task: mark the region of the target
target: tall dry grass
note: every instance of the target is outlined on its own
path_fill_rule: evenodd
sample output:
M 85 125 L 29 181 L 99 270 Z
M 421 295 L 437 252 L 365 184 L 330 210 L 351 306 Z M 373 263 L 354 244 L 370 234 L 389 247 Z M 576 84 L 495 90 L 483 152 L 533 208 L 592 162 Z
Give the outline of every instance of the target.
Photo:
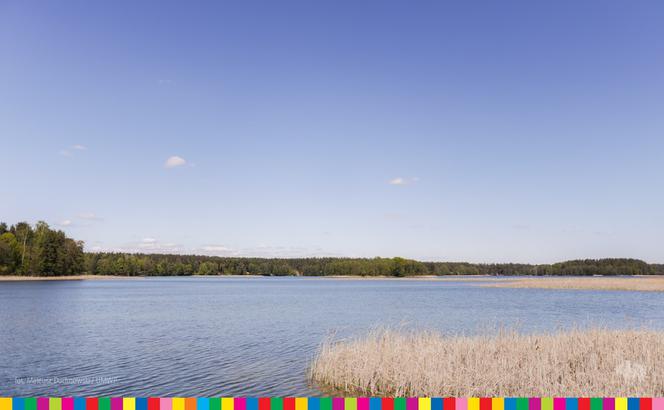
M 610 290 L 651 291 L 660 292 L 664 291 L 664 277 L 660 276 L 638 277 L 580 277 L 554 278 L 550 277 L 522 278 L 500 282 L 480 285 L 484 287 L 519 288 L 565 289 Z
M 408 332 L 389 330 L 376 330 L 361 338 L 344 341 L 328 341 L 323 344 L 310 369 L 310 379 L 324 390 L 346 394 L 370 396 L 440 396 L 475 397 L 508 396 L 582 396 L 588 397 L 637 396 L 664 396 L 664 332 L 641 330 L 622 330 L 590 329 L 535 335 L 522 335 L 512 331 L 502 331 L 495 335 L 479 336 L 445 336 L 432 332 Z

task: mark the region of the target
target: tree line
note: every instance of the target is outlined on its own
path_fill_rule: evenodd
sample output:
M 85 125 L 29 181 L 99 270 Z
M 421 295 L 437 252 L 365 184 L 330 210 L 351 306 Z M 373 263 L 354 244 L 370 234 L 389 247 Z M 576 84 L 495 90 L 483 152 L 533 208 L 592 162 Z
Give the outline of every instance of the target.
M 423 262 L 401 258 L 291 258 L 287 259 L 275 258 L 225 257 L 194 255 L 123 253 L 83 253 L 83 242 L 68 238 L 61 230 L 53 230 L 45 222 L 38 222 L 34 227 L 24 222 L 9 227 L 4 223 L 0 223 L 0 275 L 58 276 L 87 274 L 96 275 L 143 276 L 230 275 L 301 276 L 376 276 L 399 277 L 430 275 L 494 275 L 517 276 L 521 275 L 544 276 L 636 275 L 664 274 L 664 265 L 649 264 L 638 259 L 599 259 L 575 260 L 552 264 L 479 264 L 460 262 Z
M 82 274 L 85 268 L 85 256 L 83 250 L 83 242 L 68 238 L 63 231 L 51 229 L 45 222 L 38 222 L 34 227 L 25 222 L 20 222 L 8 228 L 6 223 L 0 223 L 0 274 L 7 275 L 63 276 Z

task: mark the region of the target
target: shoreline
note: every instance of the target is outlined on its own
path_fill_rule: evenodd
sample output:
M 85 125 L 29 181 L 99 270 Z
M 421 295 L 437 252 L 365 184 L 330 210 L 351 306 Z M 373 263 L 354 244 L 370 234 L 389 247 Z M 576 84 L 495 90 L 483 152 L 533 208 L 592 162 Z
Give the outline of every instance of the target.
M 391 276 L 370 276 L 348 275 L 332 275 L 328 276 L 299 276 L 304 278 L 321 279 L 352 280 L 408 280 L 431 281 L 482 281 L 500 279 L 511 280 L 511 277 L 501 276 L 475 275 L 425 275 L 401 277 Z
M 0 282 L 9 282 L 32 281 L 71 281 L 94 280 L 107 280 L 130 279 L 142 279 L 146 277 L 142 276 L 125 276 L 103 275 L 82 275 L 60 276 L 30 276 L 10 275 L 8 276 L 0 276 Z
M 110 280 L 133 279 L 166 278 L 249 278 L 257 279 L 260 278 L 299 278 L 311 280 L 346 280 L 350 281 L 359 280 L 385 280 L 418 281 L 471 281 L 502 280 L 508 281 L 517 279 L 514 277 L 502 277 L 478 275 L 446 275 L 442 276 L 430 275 L 401 277 L 387 276 L 332 275 L 328 276 L 314 276 L 292 275 L 277 276 L 261 275 L 169 275 L 165 276 L 153 275 L 144 276 L 108 275 L 87 275 L 55 276 L 33 276 L 11 275 L 4 276 L 0 275 L 0 282 L 29 281 L 61 281 L 84 280 Z
M 321 280 L 344 281 L 410 281 L 433 282 L 478 282 L 474 286 L 486 288 L 538 289 L 557 290 L 589 290 L 622 291 L 664 292 L 664 276 L 660 275 L 646 276 L 637 275 L 631 276 L 609 277 L 605 276 L 597 277 L 576 276 L 572 277 L 562 277 L 544 276 L 540 277 L 506 276 L 450 275 L 438 276 L 430 275 L 403 277 L 381 276 L 338 275 L 324 276 L 274 276 L 252 275 L 196 275 L 174 276 L 131 276 L 109 275 L 87 275 L 57 276 L 24 276 L 14 275 L 0 276 L 0 282 L 43 281 L 63 281 L 143 279 L 158 278 L 193 278 L 218 279 L 225 278 L 229 279 L 290 278 L 299 278 L 312 281 Z

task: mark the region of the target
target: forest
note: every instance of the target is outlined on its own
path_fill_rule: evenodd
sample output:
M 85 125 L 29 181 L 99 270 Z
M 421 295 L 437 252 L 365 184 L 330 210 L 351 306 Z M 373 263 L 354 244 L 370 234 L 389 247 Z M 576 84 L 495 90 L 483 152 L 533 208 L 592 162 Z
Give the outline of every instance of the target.
M 38 222 L 34 227 L 25 222 L 20 222 L 8 228 L 6 223 L 0 223 L 0 275 L 62 276 L 83 274 L 85 267 L 85 258 L 83 250 L 83 242 L 68 238 L 63 231 L 51 229 L 45 222 Z
M 275 258 L 223 257 L 196 255 L 123 253 L 92 253 L 83 251 L 83 242 L 68 238 L 63 231 L 51 229 L 45 222 L 38 222 L 34 227 L 24 221 L 8 227 L 5 223 L 0 223 L 0 275 L 53 276 L 81 275 L 152 276 L 223 275 L 304 276 L 377 276 L 398 277 L 432 275 L 493 275 L 516 276 L 525 275 L 544 276 L 637 275 L 649 275 L 664 274 L 664 264 L 649 264 L 641 260 L 622 258 L 575 260 L 551 264 L 481 264 L 461 262 L 422 262 L 398 257 L 390 258 Z

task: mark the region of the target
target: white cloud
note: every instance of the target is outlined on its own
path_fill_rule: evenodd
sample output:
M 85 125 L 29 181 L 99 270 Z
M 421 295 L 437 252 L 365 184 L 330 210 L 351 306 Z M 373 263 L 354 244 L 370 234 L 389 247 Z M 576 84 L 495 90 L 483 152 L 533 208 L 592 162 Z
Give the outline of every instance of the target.
M 335 256 L 339 256 L 338 254 L 327 252 L 320 248 L 310 248 L 290 246 L 277 246 L 261 245 L 256 247 L 242 248 L 231 248 L 224 245 L 214 244 L 209 244 L 188 251 L 197 254 L 201 254 L 214 256 L 231 257 L 278 257 L 312 257 Z
M 73 156 L 74 152 L 72 151 L 84 151 L 88 148 L 80 144 L 76 144 L 60 150 L 59 154 L 63 156 L 69 157 Z
M 59 222 L 59 225 L 63 227 L 67 227 L 72 225 L 72 221 L 68 219 L 66 219 Z
M 238 251 L 234 249 L 228 247 L 224 245 L 216 244 L 212 244 L 208 245 L 205 245 L 198 248 L 195 248 L 191 250 L 194 254 L 201 254 L 213 256 L 238 256 Z
M 186 250 L 181 245 L 173 243 L 164 243 L 155 238 L 149 237 L 145 237 L 140 242 L 128 244 L 120 248 L 122 252 L 139 252 L 162 253 L 181 253 Z
M 91 220 L 101 220 L 103 219 L 95 214 L 96 213 L 90 212 L 85 212 L 78 214 L 78 216 L 80 219 Z
M 407 185 L 415 183 L 421 180 L 417 177 L 412 177 L 408 178 L 402 177 L 396 177 L 388 181 L 388 184 L 393 185 Z
M 174 168 L 176 167 L 185 165 L 187 163 L 186 160 L 181 157 L 177 156 L 171 156 L 165 161 L 164 166 L 166 168 Z
M 180 245 L 173 243 L 163 243 L 156 242 L 152 243 L 141 243 L 136 246 L 125 247 L 124 251 L 134 252 L 136 251 L 141 252 L 164 253 L 181 253 L 185 251 Z
M 222 245 L 206 245 L 200 249 L 206 252 L 231 252 L 231 249 L 226 247 Z
M 299 258 L 335 256 L 339 256 L 338 254 L 326 251 L 319 247 L 311 248 L 292 246 L 278 246 L 262 245 L 256 247 L 240 249 L 235 253 L 239 256 L 246 257 L 286 258 Z
M 173 254 L 205 255 L 227 257 L 279 257 L 283 258 L 292 257 L 323 257 L 342 256 L 337 253 L 327 252 L 318 247 L 314 248 L 309 248 L 289 246 L 276 246 L 262 245 L 257 247 L 243 248 L 233 248 L 219 244 L 210 244 L 198 247 L 187 247 L 181 244 L 166 242 L 162 242 L 155 238 L 147 237 L 137 242 L 131 242 L 115 247 L 109 247 L 103 246 L 99 243 L 95 243 L 91 250 L 97 252 L 117 252 L 140 253 Z

